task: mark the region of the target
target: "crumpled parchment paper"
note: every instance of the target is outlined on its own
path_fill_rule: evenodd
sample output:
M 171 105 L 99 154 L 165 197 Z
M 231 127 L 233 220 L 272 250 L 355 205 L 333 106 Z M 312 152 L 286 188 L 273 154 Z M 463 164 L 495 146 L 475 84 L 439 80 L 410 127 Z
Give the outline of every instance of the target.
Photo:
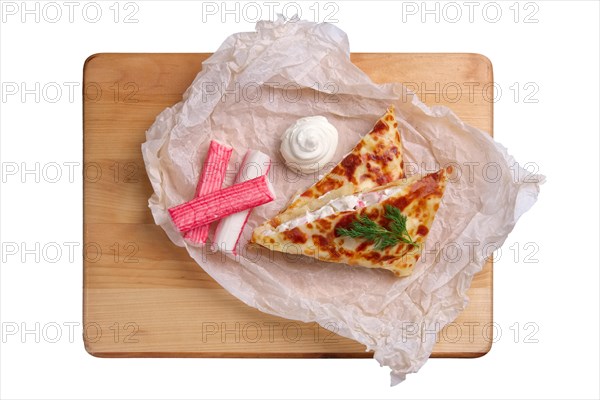
M 146 169 L 154 190 L 148 204 L 156 221 L 175 244 L 185 247 L 198 264 L 227 290 L 247 304 L 264 312 L 306 322 L 315 321 L 323 326 L 334 323 L 340 334 L 365 344 L 379 362 L 392 368 L 392 385 L 402 381 L 408 373 L 416 372 L 427 360 L 436 341 L 433 334 L 404 334 L 403 327 L 414 323 L 434 329 L 452 322 L 468 303 L 467 292 L 474 274 L 481 270 L 486 257 L 503 243 L 519 218 L 536 200 L 543 177 L 522 169 L 500 144 L 491 139 L 488 134 L 465 124 L 448 108 L 426 106 L 400 84 L 376 85 L 351 62 L 347 35 L 335 26 L 302 21 L 286 21 L 281 17 L 275 21 L 260 21 L 253 32 L 231 35 L 207 61 L 179 103 L 163 111 L 147 132 L 147 140 L 142 146 Z M 279 153 L 281 135 L 297 118 L 322 114 L 338 129 L 340 138 L 334 161 L 338 162 L 369 130 L 390 104 L 394 104 L 402 128 L 407 174 L 426 173 L 448 165 L 455 167 L 423 251 L 428 253 L 418 261 L 412 276 L 400 279 L 386 271 L 320 262 L 304 257 L 262 252 L 246 245 L 255 226 L 276 214 L 297 191 L 314 183 L 319 176 L 301 176 L 285 167 Z M 246 149 L 257 149 L 269 155 L 273 161 L 270 178 L 276 190 L 277 200 L 253 211 L 242 236 L 240 256 L 233 259 L 204 247 L 187 245 L 170 220 L 167 208 L 192 199 L 203 159 L 212 138 L 231 144 L 234 150 L 225 184 L 230 184 Z M 452 245 L 452 257 L 437 257 Z

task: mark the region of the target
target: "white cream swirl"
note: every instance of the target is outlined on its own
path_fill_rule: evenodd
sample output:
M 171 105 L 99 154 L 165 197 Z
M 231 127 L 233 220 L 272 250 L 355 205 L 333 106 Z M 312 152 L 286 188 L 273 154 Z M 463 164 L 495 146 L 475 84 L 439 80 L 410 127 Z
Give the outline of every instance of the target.
M 338 133 L 335 127 L 323 116 L 312 116 L 298 119 L 295 123 L 286 130 L 282 137 L 281 149 L 281 153 L 285 160 L 288 167 L 302 173 L 312 173 L 321 169 L 331 160 L 336 150 L 338 142 Z

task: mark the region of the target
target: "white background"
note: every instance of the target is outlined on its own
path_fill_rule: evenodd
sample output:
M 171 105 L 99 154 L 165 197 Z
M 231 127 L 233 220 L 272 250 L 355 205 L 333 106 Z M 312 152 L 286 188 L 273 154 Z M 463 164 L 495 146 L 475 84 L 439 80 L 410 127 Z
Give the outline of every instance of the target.
M 521 162 L 535 162 L 547 177 L 537 204 L 525 215 L 509 237 L 494 271 L 494 318 L 502 332 L 489 354 L 479 359 L 433 359 L 403 383 L 390 389 L 388 371 L 372 360 L 97 359 L 84 352 L 80 325 L 71 341 L 66 323 L 81 323 L 82 285 L 81 245 L 82 237 L 82 130 L 81 85 L 83 61 L 96 52 L 214 52 L 229 33 L 254 30 L 254 9 L 223 16 L 220 2 L 212 3 L 218 8 L 216 15 L 205 15 L 200 2 L 136 1 L 135 24 L 122 22 L 135 7 L 120 4 L 117 24 L 111 2 L 99 2 L 103 13 L 98 23 L 87 22 L 82 14 L 84 1 L 75 6 L 71 23 L 67 4 L 57 2 L 63 18 L 52 24 L 57 12 L 39 3 L 39 23 L 35 14 L 22 16 L 22 2 L 3 2 L 0 51 L 3 98 L 0 104 L 2 177 L 1 206 L 1 238 L 4 250 L 7 243 L 78 243 L 71 261 L 64 245 L 61 259 L 53 264 L 42 254 L 38 263 L 33 255 L 3 253 L 1 272 L 1 316 L 2 324 L 0 397 L 5 398 L 191 398 L 195 397 L 444 398 L 599 398 L 599 351 L 598 165 L 599 134 L 599 3 L 539 1 L 531 5 L 497 2 L 503 14 L 494 24 L 496 5 L 483 14 L 484 2 L 475 7 L 470 23 L 468 5 L 459 1 L 450 8 L 439 2 L 438 23 L 435 14 L 423 14 L 423 8 L 435 9 L 435 3 L 337 2 L 337 8 L 301 3 L 302 18 L 321 21 L 330 12 L 349 36 L 352 52 L 476 52 L 491 58 L 495 77 L 504 94 L 495 104 L 495 137 Z M 41 166 L 51 163 L 78 162 L 72 184 L 64 166 L 62 179 L 53 184 L 42 176 L 37 184 L 34 175 L 7 174 L 14 163 L 32 166 L 37 160 Z M 42 93 L 38 103 L 31 94 L 22 101 L 20 94 L 7 96 L 6 90 L 23 81 L 30 87 L 55 82 L 63 86 L 62 96 L 53 104 L 54 92 Z M 34 329 L 36 321 L 43 327 L 62 326 L 62 337 L 50 344 L 56 331 L 47 330 L 37 344 L 35 335 L 8 335 L 10 327 Z M 526 263 L 525 244 L 534 242 L 540 250 Z M 533 82 L 540 90 L 526 101 L 524 84 Z M 525 341 L 524 323 L 539 329 Z M 68 82 L 77 82 L 74 99 L 68 99 Z M 266 19 L 269 5 L 257 1 Z M 456 8 L 462 11 L 462 18 L 454 24 Z M 87 19 L 94 19 L 94 9 L 88 9 Z M 522 90 L 515 99 L 515 91 L 515 82 Z M 273 8 L 281 13 L 284 2 Z M 321 10 L 317 19 L 313 9 Z

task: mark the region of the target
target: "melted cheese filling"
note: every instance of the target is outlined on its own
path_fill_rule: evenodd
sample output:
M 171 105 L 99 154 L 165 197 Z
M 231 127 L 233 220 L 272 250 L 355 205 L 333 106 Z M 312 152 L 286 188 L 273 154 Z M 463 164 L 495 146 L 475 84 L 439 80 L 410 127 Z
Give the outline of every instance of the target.
M 272 234 L 276 232 L 283 232 L 305 224 L 310 223 L 318 219 L 325 218 L 336 213 L 346 211 L 354 211 L 380 202 L 401 191 L 403 188 L 401 185 L 396 187 L 388 188 L 378 191 L 353 194 L 340 197 L 332 200 L 320 208 L 311 212 L 307 212 L 302 216 L 280 224 L 275 230 L 266 234 Z

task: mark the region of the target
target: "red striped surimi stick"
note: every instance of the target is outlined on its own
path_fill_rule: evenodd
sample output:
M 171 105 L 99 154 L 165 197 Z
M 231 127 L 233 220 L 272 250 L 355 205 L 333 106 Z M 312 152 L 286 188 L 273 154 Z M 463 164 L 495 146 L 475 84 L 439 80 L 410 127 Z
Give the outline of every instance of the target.
M 221 189 L 194 199 L 188 202 L 169 209 L 169 212 L 174 223 L 178 229 L 182 232 L 188 231 L 199 226 L 206 225 L 229 215 L 267 203 L 275 199 L 274 191 L 266 176 L 264 175 L 259 177 Z
M 203 164 L 202 170 L 199 178 L 194 197 L 198 197 L 212 192 L 221 188 L 225 177 L 227 168 L 233 149 L 230 147 L 213 139 L 210 143 L 208 152 Z M 184 237 L 194 243 L 201 244 L 207 241 L 209 230 L 209 225 L 204 225 L 185 232 Z
M 237 245 L 250 214 L 252 210 L 249 209 L 226 217 L 220 220 L 215 231 L 214 244 L 222 251 L 237 254 Z M 249 150 L 245 156 L 235 179 L 235 183 L 243 182 L 268 173 L 271 161 L 267 155 L 257 150 Z

